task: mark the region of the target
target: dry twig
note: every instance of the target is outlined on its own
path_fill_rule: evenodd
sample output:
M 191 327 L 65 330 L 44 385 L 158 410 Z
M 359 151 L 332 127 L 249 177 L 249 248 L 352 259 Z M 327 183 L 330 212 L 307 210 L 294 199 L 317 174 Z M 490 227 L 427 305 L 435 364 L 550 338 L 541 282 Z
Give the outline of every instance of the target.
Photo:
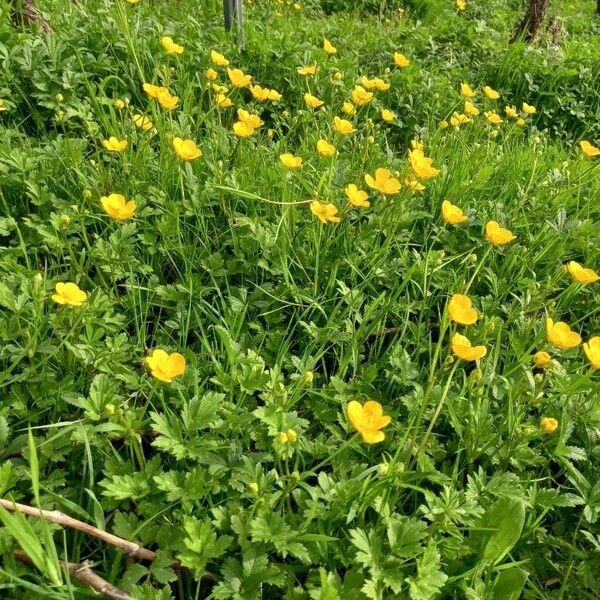
M 59 561 L 61 568 L 67 570 L 72 578 L 85 585 L 88 586 L 98 593 L 102 594 L 108 598 L 115 600 L 133 600 L 131 596 L 113 585 L 98 575 L 85 563 L 75 563 Z M 15 550 L 13 554 L 17 560 L 29 564 L 32 562 L 29 556 L 21 550 Z

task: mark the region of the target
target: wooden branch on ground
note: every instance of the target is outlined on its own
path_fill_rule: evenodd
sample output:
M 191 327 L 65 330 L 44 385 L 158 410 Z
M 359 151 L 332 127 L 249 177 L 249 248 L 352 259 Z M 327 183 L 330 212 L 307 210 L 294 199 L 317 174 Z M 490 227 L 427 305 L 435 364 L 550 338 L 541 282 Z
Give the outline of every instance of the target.
M 61 568 L 67 570 L 72 578 L 85 585 L 91 588 L 96 592 L 105 596 L 113 600 L 134 600 L 131 596 L 113 585 L 98 575 L 85 563 L 75 563 L 59 561 Z M 31 564 L 32 562 L 29 556 L 21 550 L 15 550 L 13 554 L 16 559 L 25 563 Z
M 156 552 L 145 548 L 135 543 L 124 539 L 68 516 L 61 512 L 56 510 L 50 511 L 40 509 L 27 505 L 0 498 L 0 505 L 9 511 L 18 512 L 31 516 L 43 518 L 50 522 L 80 531 L 86 534 L 99 539 L 122 550 L 130 556 L 134 558 L 146 561 L 153 561 L 156 557 Z M 180 569 L 181 565 L 179 561 L 172 561 L 171 567 L 175 569 Z
M 53 31 L 49 23 L 44 18 L 41 12 L 35 5 L 32 0 L 9 0 L 9 4 L 11 4 L 13 8 L 12 13 L 13 22 L 17 25 L 27 25 L 33 23 L 37 23 L 43 31 L 49 33 Z
M 543 21 L 549 4 L 549 0 L 528 0 L 528 5 L 524 15 L 517 25 L 509 42 L 513 43 L 522 37 L 528 43 L 533 42 L 538 31 Z

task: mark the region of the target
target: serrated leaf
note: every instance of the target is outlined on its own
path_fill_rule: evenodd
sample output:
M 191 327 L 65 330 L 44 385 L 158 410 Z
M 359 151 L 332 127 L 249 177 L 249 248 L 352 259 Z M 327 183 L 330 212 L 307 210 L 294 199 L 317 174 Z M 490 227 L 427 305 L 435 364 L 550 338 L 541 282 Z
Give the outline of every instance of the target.
M 440 570 L 440 555 L 435 545 L 432 542 L 425 550 L 423 554 L 417 561 L 417 575 L 406 579 L 409 586 L 409 595 L 412 600 L 432 600 L 440 591 L 448 577 Z

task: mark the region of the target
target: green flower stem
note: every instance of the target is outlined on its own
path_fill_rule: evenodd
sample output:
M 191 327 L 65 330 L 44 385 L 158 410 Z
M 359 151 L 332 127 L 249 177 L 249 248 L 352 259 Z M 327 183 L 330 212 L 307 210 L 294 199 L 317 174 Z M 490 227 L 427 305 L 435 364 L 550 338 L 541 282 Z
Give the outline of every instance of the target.
M 486 261 L 493 249 L 493 245 L 490 243 L 489 247 L 486 250 L 481 260 L 478 264 L 471 278 L 467 284 L 463 293 L 466 295 L 482 267 Z
M 337 456 L 351 445 L 358 437 L 358 433 L 355 433 L 352 437 L 347 440 L 332 454 L 310 470 L 304 473 L 305 478 L 310 475 L 316 474 L 317 471 L 329 463 Z
M 428 403 L 429 398 L 434 385 L 436 369 L 446 332 L 449 327 L 449 323 L 445 306 L 440 329 L 440 335 L 434 353 L 430 367 L 430 373 L 428 381 L 414 426 L 412 424 L 408 427 L 404 438 L 399 446 L 401 452 L 411 429 L 413 433 L 405 453 L 405 461 L 409 460 L 424 416 Z
M 426 432 L 415 454 L 410 460 L 415 463 L 419 455 L 423 450 L 429 438 L 441 411 L 447 396 L 454 374 L 459 363 L 456 359 L 451 370 L 439 401 Z

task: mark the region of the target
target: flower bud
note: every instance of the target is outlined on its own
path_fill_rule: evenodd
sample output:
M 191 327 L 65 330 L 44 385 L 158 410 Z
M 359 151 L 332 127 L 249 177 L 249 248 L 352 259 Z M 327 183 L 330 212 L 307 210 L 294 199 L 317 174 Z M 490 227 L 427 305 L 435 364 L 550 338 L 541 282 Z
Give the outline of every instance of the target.
M 248 484 L 247 487 L 248 490 L 251 494 L 256 495 L 258 494 L 259 488 L 258 484 L 256 482 L 252 482 Z
M 389 464 L 385 462 L 381 463 L 377 466 L 377 471 L 378 475 L 383 477 L 384 476 L 388 474 L 389 470 Z
M 288 441 L 288 437 L 286 433 L 282 431 L 278 433 L 276 437 L 276 441 L 281 444 L 286 444 Z
M 82 194 L 84 199 L 90 199 L 92 196 L 92 191 L 88 189 L 84 189 Z
M 552 434 L 558 427 L 559 423 L 557 419 L 550 417 L 543 417 L 540 422 L 540 427 L 543 433 Z
M 64 101 L 64 97 L 61 93 L 57 93 L 55 96 L 55 99 L 56 103 L 60 103 Z
M 476 367 L 469 375 L 469 379 L 473 381 L 480 381 L 483 375 L 481 369 L 477 368 Z
M 68 215 L 64 214 L 62 215 L 61 215 L 59 219 L 59 223 L 62 228 L 66 227 L 71 223 L 71 219 Z
M 107 403 L 104 408 L 105 408 L 105 410 L 108 415 L 112 415 L 114 414 L 116 409 L 113 403 Z
M 536 367 L 541 368 L 547 367 L 552 361 L 551 357 L 549 353 L 544 351 L 537 351 L 533 357 L 533 361 Z
M 313 371 L 306 371 L 304 374 L 304 381 L 309 384 L 312 384 L 314 379 L 314 375 Z
M 291 443 L 297 442 L 296 441 L 298 436 L 294 429 L 289 429 L 286 431 L 287 441 Z

